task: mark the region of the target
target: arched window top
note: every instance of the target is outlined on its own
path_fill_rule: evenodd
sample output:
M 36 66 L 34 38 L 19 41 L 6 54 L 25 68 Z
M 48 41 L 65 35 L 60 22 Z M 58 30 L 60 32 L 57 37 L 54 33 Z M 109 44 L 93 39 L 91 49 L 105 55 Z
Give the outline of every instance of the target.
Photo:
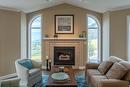
M 100 62 L 101 58 L 100 60 L 100 53 L 101 55 L 100 48 L 101 50 L 100 46 L 101 48 L 100 44 L 101 46 L 100 41 L 101 43 L 100 39 L 101 41 L 100 36 L 100 31 L 101 33 L 100 28 L 100 24 L 96 17 L 92 16 L 93 15 L 88 15 L 87 18 L 87 27 L 88 31 L 87 29 L 88 33 L 88 42 L 87 40 L 88 44 L 88 47 L 87 45 L 88 49 L 88 61 L 91 62 Z
M 94 17 L 90 16 L 88 16 L 88 29 L 94 29 L 99 27 L 97 26 L 99 26 L 97 21 Z
M 32 19 L 30 22 L 29 35 L 30 42 L 29 43 L 29 57 L 34 60 L 39 61 L 41 61 L 41 30 L 42 32 L 41 27 L 41 16 L 39 15 L 37 16 L 36 16 L 33 18 Z
M 37 28 L 41 27 L 41 16 L 37 16 L 34 18 L 33 19 L 31 23 L 31 28 Z

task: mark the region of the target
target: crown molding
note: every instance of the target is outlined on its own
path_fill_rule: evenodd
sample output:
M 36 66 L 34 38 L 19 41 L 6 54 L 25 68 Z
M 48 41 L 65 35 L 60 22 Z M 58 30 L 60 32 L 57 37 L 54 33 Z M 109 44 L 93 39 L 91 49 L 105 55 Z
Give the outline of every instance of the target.
M 130 5 L 126 5 L 128 6 L 122 6 L 114 8 L 109 9 L 108 11 L 115 11 L 128 9 L 130 8 Z
M 0 9 L 3 10 L 13 11 L 17 12 L 21 12 L 21 10 L 13 8 L 8 7 L 0 6 Z

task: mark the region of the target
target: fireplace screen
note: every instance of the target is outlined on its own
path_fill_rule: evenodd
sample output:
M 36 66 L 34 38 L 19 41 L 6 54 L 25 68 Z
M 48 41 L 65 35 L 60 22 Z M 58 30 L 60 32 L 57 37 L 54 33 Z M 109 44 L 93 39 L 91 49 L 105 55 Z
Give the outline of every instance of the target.
M 75 47 L 54 47 L 54 65 L 75 65 Z

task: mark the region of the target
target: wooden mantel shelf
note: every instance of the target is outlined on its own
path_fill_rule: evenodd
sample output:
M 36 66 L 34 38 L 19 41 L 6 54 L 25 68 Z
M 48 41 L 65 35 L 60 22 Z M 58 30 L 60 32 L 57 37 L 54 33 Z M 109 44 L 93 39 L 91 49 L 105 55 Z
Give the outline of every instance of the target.
M 53 40 L 54 42 L 54 40 L 58 41 L 59 40 L 88 40 L 85 38 L 43 38 L 43 40 Z

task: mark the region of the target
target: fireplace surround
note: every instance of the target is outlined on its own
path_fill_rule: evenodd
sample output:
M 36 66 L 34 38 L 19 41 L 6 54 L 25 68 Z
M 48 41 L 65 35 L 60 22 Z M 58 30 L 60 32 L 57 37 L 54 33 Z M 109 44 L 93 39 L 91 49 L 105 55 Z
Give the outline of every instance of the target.
M 75 47 L 54 47 L 54 65 L 75 65 Z
M 87 57 L 86 56 L 86 47 L 85 49 L 86 45 L 86 38 L 44 38 L 43 40 L 42 47 L 43 51 L 42 54 L 42 58 L 44 62 L 46 60 L 46 56 L 48 56 L 49 60 L 50 58 L 52 62 L 52 65 L 54 65 L 54 60 L 55 62 L 54 55 L 55 57 L 54 51 L 54 47 L 74 47 L 75 49 L 75 56 L 74 54 L 75 60 L 74 58 L 75 63 L 71 66 L 73 66 L 73 68 L 78 69 L 86 64 Z M 70 57 L 67 57 L 67 55 L 65 56 L 64 54 L 62 57 L 62 61 L 63 60 L 67 60 L 69 59 L 66 59 Z M 63 59 L 63 57 L 64 57 L 66 58 Z

